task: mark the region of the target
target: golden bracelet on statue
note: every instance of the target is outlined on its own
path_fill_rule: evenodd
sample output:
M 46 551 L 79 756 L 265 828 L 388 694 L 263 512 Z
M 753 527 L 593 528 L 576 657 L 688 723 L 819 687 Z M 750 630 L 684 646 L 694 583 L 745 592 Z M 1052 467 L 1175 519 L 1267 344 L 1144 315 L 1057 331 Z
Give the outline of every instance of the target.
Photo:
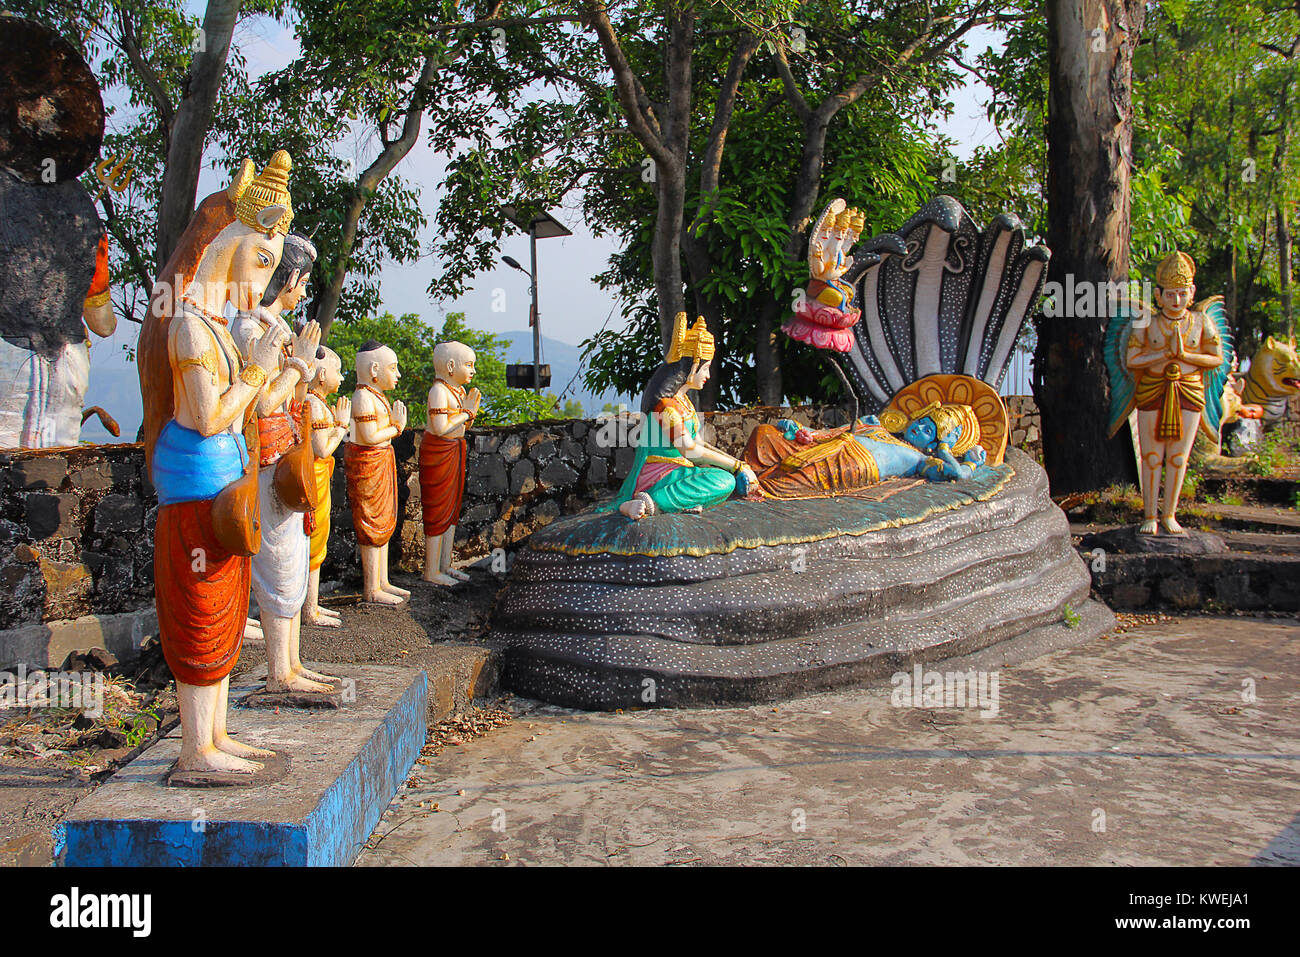
M 266 371 L 260 366 L 255 364 L 249 364 L 244 366 L 239 376 L 240 381 L 254 388 L 260 388 L 262 384 L 266 381 L 267 375 Z

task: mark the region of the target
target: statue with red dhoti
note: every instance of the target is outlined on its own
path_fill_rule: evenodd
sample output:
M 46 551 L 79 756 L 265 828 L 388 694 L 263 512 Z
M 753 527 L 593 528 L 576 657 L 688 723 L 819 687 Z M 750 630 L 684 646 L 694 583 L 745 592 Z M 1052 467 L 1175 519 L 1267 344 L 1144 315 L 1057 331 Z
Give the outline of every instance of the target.
M 359 348 L 356 358 L 357 388 L 352 397 L 352 417 L 350 439 L 345 448 L 344 464 L 349 502 L 360 551 L 363 571 L 363 599 L 369 602 L 397 605 L 409 597 L 410 592 L 390 583 L 388 568 L 389 543 L 396 526 L 397 494 L 396 456 L 391 443 L 404 430 L 407 420 L 407 410 L 401 401 L 390 404 L 384 393 L 396 387 L 400 377 L 397 356 L 391 348 L 375 340 L 369 340 Z
M 452 566 L 452 549 L 464 492 L 467 448 L 465 433 L 477 415 L 481 400 L 479 389 L 465 389 L 475 373 L 476 355 L 470 347 L 458 342 L 443 342 L 434 347 L 434 363 L 438 376 L 428 394 L 428 417 L 419 452 L 419 471 L 424 532 L 426 543 L 424 579 L 436 584 L 452 586 L 470 577 Z
M 253 759 L 272 754 L 236 741 L 227 734 L 226 719 L 230 674 L 238 659 L 249 599 L 250 557 L 260 545 L 256 490 L 257 465 L 246 438 L 250 416 L 272 370 L 278 367 L 285 334 L 279 327 L 267 331 L 244 359 L 228 330 L 224 307 L 252 310 L 280 260 L 291 214 L 285 180 L 291 162 L 281 150 L 258 178 L 247 160 L 230 188 L 207 198 L 200 206 L 157 283 L 139 341 L 138 356 L 144 411 L 143 443 L 160 505 L 156 522 L 154 573 L 159 630 L 164 655 L 177 681 L 184 744 L 177 766 L 180 771 L 250 774 L 263 766 Z

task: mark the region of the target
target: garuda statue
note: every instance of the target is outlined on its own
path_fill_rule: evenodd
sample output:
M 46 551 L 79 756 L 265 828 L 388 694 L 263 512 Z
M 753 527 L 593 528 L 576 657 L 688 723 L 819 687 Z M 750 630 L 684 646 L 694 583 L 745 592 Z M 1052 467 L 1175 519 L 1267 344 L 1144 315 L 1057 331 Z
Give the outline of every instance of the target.
M 1223 412 L 1224 387 L 1232 367 L 1233 347 L 1220 295 L 1193 304 L 1195 264 L 1189 255 L 1175 250 L 1156 269 L 1157 302 L 1154 307 L 1130 301 L 1122 304 L 1107 326 L 1104 354 L 1111 378 L 1111 436 L 1136 412 L 1144 518 L 1137 531 L 1149 535 L 1157 534 L 1162 470 L 1164 494 L 1158 522 L 1169 535 L 1184 532 L 1175 516 L 1192 446 L 1199 428 L 1212 440 L 1218 440 Z

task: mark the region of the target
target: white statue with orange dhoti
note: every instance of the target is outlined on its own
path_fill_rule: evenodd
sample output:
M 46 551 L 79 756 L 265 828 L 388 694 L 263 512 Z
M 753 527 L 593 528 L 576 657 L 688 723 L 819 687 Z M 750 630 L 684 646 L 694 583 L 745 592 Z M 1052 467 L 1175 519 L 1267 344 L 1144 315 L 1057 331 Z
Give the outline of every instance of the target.
M 471 348 L 459 342 L 443 342 L 434 347 L 434 365 L 438 375 L 428 394 L 428 417 L 419 452 L 419 472 L 424 532 L 426 543 L 424 579 L 439 585 L 454 585 L 470 577 L 452 566 L 452 549 L 464 492 L 467 449 L 465 432 L 477 415 L 481 401 L 479 389 L 465 389 L 474 376 L 476 356 Z
M 364 601 L 395 605 L 409 598 L 410 592 L 389 582 L 388 559 L 389 543 L 396 526 L 397 496 L 397 475 L 395 454 L 391 443 L 406 427 L 407 412 L 403 402 L 390 403 L 384 393 L 396 387 L 400 377 L 397 357 L 392 349 L 376 340 L 369 340 L 359 348 L 356 358 L 357 388 L 353 395 L 350 437 L 345 449 L 344 463 L 349 503 L 362 560 Z

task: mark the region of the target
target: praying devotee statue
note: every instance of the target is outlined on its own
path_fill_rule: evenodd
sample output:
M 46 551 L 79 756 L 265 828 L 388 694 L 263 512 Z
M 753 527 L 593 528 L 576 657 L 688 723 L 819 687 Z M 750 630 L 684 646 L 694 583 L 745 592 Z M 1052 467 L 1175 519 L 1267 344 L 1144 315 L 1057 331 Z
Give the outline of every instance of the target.
M 258 491 L 261 520 L 261 547 L 252 559 L 252 587 L 261 617 L 261 630 L 266 641 L 268 666 L 267 691 L 330 693 L 329 677 L 304 669 L 299 655 L 301 615 L 309 580 L 310 542 L 306 526 L 315 518 L 316 496 L 314 466 L 299 472 L 290 456 L 295 453 L 312 460 L 311 421 L 304 408 L 307 386 L 315 374 L 314 362 L 321 334 L 313 321 L 292 339 L 292 347 L 268 372 L 270 380 L 256 404 L 259 447 Z M 289 333 L 281 314 L 295 308 L 303 296 L 317 250 L 302 236 L 290 234 L 285 237 L 283 255 L 256 308 L 241 313 L 232 323 L 232 335 L 246 357 L 266 333 L 277 326 Z M 289 203 L 285 180 L 284 203 Z
M 1171 535 L 1184 532 L 1175 516 L 1192 446 L 1199 428 L 1212 440 L 1218 438 L 1222 415 L 1223 389 L 1234 356 L 1221 296 L 1193 304 L 1195 264 L 1190 256 L 1177 250 L 1160 263 L 1156 271 L 1157 301 L 1154 309 L 1143 303 L 1125 303 L 1108 323 L 1104 350 L 1111 381 L 1111 436 L 1136 412 L 1144 517 L 1139 533 L 1157 535 L 1158 526 Z M 1158 522 L 1162 469 L 1164 492 Z
M 643 426 L 633 467 L 615 499 L 605 510 L 616 508 L 633 521 L 661 512 L 693 511 L 725 501 L 735 492 L 748 493 L 757 483 L 753 472 L 744 462 L 700 440 L 700 418 L 686 393 L 702 388 L 709 378 L 709 369 L 716 345 L 702 317 L 688 330 L 685 312 L 677 314 L 667 359 L 652 376 L 642 397 Z
M 437 584 L 449 585 L 468 580 L 469 576 L 452 567 L 452 549 L 464 492 L 467 445 L 464 431 L 473 424 L 481 402 L 479 389 L 465 389 L 475 373 L 476 356 L 472 349 L 460 342 L 443 342 L 434 347 L 434 361 L 437 377 L 428 394 L 428 417 L 419 452 L 419 474 L 424 532 L 426 543 L 424 579 Z
M 245 359 L 227 329 L 226 305 L 247 311 L 255 306 L 280 261 L 291 215 L 287 191 L 288 155 L 280 151 L 256 179 L 247 160 L 230 189 L 209 197 L 200 205 L 157 283 L 140 337 L 138 354 L 144 413 L 144 445 L 159 503 L 155 535 L 154 574 L 159 632 L 164 655 L 176 680 L 183 735 L 178 771 L 251 773 L 262 768 L 255 758 L 271 756 L 271 752 L 239 743 L 228 736 L 226 720 L 230 674 L 238 659 L 249 601 L 250 557 L 260 546 L 256 486 L 257 464 L 245 439 L 247 422 L 269 378 L 279 369 L 286 330 L 277 324 L 260 337 Z
M 403 402 L 390 403 L 384 393 L 396 387 L 400 377 L 397 356 L 391 348 L 375 340 L 368 340 L 359 348 L 356 357 L 357 388 L 353 395 L 350 439 L 345 447 L 344 464 L 350 508 L 361 554 L 364 601 L 398 605 L 411 594 L 389 582 L 388 557 L 389 543 L 396 526 L 397 490 L 396 458 L 391 443 L 406 428 L 407 412 Z
M 322 346 L 318 351 L 315 376 L 310 385 L 306 399 L 310 406 L 317 503 L 310 532 L 310 575 L 302 615 L 303 620 L 318 625 L 337 627 L 341 622 L 339 614 L 319 605 L 319 591 L 321 568 L 326 556 L 330 529 L 331 483 L 335 466 L 334 451 L 348 433 L 351 415 L 351 402 L 345 397 L 340 397 L 334 407 L 330 406 L 327 397 L 337 391 L 342 381 L 341 359 L 334 351 Z

